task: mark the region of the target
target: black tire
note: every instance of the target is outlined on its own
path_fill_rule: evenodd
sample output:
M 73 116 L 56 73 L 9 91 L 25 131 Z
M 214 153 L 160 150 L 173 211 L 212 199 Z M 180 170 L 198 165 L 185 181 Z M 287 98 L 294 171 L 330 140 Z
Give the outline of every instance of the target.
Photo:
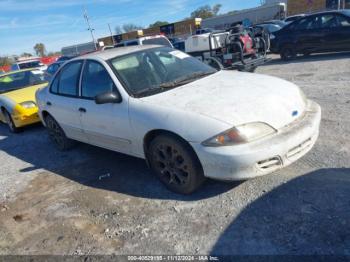
M 66 137 L 66 136 L 63 130 L 57 122 L 52 116 L 48 115 L 45 118 L 46 127 L 51 141 L 54 143 L 58 150 L 63 151 L 65 151 L 69 149 L 74 145 L 74 141 Z
M 289 61 L 295 59 L 296 57 L 296 53 L 293 47 L 289 46 L 285 46 L 285 48 L 284 46 L 280 52 L 281 59 L 285 61 Z
M 192 148 L 184 141 L 172 135 L 160 135 L 153 139 L 150 144 L 148 152 L 148 158 L 151 168 L 163 184 L 170 190 L 176 193 L 183 194 L 191 194 L 200 187 L 205 180 L 202 168 L 198 159 Z
M 17 128 L 12 118 L 10 113 L 6 110 L 4 110 L 3 113 L 4 116 L 10 132 L 13 133 L 18 133 L 22 131 L 22 129 L 18 127 Z

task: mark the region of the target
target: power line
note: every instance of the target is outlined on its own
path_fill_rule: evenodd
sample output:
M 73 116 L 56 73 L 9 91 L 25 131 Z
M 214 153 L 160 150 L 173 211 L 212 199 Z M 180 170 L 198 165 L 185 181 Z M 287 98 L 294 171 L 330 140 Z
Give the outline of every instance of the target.
M 86 9 L 84 6 L 84 10 L 83 14 L 84 18 L 85 19 L 88 26 L 88 29 L 86 30 L 90 31 L 92 39 L 94 44 L 95 50 L 97 50 L 96 42 L 93 34 L 94 29 L 91 26 L 88 14 Z

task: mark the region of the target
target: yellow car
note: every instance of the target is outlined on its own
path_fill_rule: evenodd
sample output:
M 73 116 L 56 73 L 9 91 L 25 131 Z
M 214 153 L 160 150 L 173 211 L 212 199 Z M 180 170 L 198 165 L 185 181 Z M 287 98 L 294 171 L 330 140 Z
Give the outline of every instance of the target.
M 46 86 L 48 81 L 45 81 L 43 72 L 37 69 L 29 69 L 27 70 L 23 70 L 6 73 L 0 76 L 0 121 L 7 123 L 11 132 L 15 133 L 20 131 L 21 127 L 41 121 L 37 113 L 38 109 L 35 99 L 35 94 L 38 89 Z

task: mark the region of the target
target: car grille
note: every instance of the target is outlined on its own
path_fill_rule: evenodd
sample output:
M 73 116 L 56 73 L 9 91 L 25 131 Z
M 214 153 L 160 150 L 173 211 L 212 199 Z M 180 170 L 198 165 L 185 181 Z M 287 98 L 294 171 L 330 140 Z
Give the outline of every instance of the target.
M 307 150 L 312 144 L 312 139 L 310 138 L 293 148 L 289 150 L 286 156 L 286 157 L 290 159 L 291 158 L 297 158 L 299 154 L 301 154 Z
M 282 161 L 280 157 L 277 156 L 275 157 L 260 161 L 257 163 L 258 167 L 263 170 L 269 170 L 278 168 L 282 166 Z

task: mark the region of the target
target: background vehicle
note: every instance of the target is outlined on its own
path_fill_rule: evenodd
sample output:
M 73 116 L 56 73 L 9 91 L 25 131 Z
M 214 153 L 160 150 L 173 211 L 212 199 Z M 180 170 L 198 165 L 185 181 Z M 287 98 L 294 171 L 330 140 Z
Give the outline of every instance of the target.
M 288 24 L 285 21 L 281 20 L 268 20 L 270 21 L 265 21 L 258 24 L 261 25 L 265 25 L 263 24 L 270 25 L 277 25 L 282 28 Z
M 300 19 L 288 25 L 281 30 L 273 33 L 270 50 L 275 53 L 280 53 L 282 60 L 287 60 L 294 59 L 299 54 L 308 55 L 312 53 L 317 53 L 341 51 L 346 51 L 350 50 L 350 10 L 344 10 L 342 11 L 331 11 L 313 14 Z
M 211 33 L 189 36 L 184 42 L 184 47 L 177 43 L 176 46 L 183 48 L 185 52 L 212 66 L 217 69 L 237 69 L 241 71 L 246 71 L 253 72 L 256 68 L 258 66 L 266 62 L 266 52 L 268 48 L 268 43 L 266 43 L 264 33 L 260 30 L 256 30 L 243 27 L 241 23 L 236 23 L 231 29 L 224 31 L 216 31 Z
M 12 65 L 11 66 L 11 71 L 14 71 L 26 69 L 36 68 L 41 70 L 44 71 L 47 69 L 47 66 L 42 63 L 39 59 L 25 59 L 27 60 L 19 61 L 18 61 Z
M 47 85 L 47 83 L 44 79 L 42 71 L 33 69 L 28 70 L 23 70 L 14 72 L 10 72 L 0 76 L 0 121 L 8 124 L 10 131 L 14 133 L 20 131 L 21 127 L 41 121 L 37 113 L 39 111 L 35 101 L 35 93 L 38 89 Z
M 138 46 L 125 48 L 117 48 L 76 58 L 61 67 L 48 88 L 41 89 L 36 94 L 41 117 L 48 130 L 50 137 L 59 149 L 66 150 L 72 145 L 72 139 L 146 159 L 153 171 L 168 188 L 178 193 L 189 194 L 198 188 L 206 177 L 224 180 L 241 180 L 267 174 L 288 165 L 301 157 L 311 149 L 317 138 L 321 114 L 319 105 L 306 99 L 298 87 L 291 83 L 267 76 L 234 72 L 227 70 L 218 71 L 182 52 L 167 47 L 151 46 Z
M 45 78 L 48 81 L 50 81 L 53 75 L 57 72 L 61 65 L 65 63 L 65 61 L 57 61 L 59 62 L 52 63 L 52 64 L 48 66 L 47 70 L 44 72 Z
M 153 36 L 149 36 L 137 38 L 135 39 L 122 41 L 122 42 L 115 45 L 115 47 L 129 46 L 140 45 L 160 45 L 167 46 L 172 48 L 173 46 L 171 42 L 170 42 L 168 38 L 162 35 L 157 35 Z

